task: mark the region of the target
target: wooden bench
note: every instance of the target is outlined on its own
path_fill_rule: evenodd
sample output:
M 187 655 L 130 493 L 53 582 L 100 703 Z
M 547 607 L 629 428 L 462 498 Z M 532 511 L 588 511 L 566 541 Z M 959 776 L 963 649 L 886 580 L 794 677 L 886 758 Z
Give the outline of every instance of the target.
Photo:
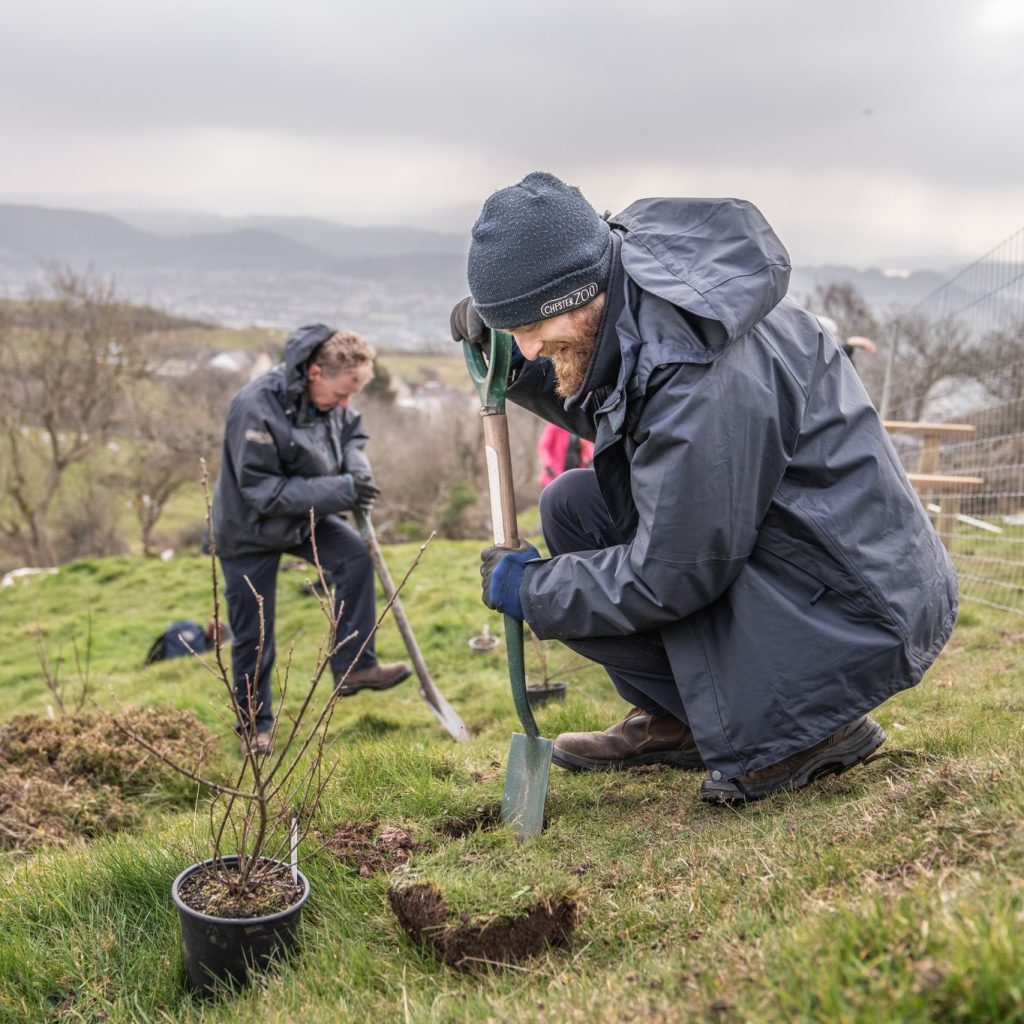
M 915 470 L 906 474 L 922 502 L 928 496 L 941 497 L 941 510 L 931 517 L 942 541 L 951 553 L 955 527 L 959 516 L 961 494 L 979 490 L 985 485 L 982 477 L 955 474 L 942 474 L 937 472 L 942 441 L 969 438 L 975 434 L 976 428 L 969 424 L 939 423 L 888 420 L 882 422 L 888 432 L 908 434 L 921 437 L 923 442 Z

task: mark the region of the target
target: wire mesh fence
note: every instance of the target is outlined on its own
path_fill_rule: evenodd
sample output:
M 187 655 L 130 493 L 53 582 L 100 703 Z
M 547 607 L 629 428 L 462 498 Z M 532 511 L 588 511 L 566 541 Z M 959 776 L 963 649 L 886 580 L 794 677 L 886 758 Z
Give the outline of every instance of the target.
M 886 379 L 879 408 L 886 422 L 904 424 L 904 430 L 891 425 L 894 442 L 957 567 L 963 598 L 1024 615 L 1024 228 L 939 287 L 895 321 L 887 345 Z M 937 424 L 931 433 L 921 424 Z

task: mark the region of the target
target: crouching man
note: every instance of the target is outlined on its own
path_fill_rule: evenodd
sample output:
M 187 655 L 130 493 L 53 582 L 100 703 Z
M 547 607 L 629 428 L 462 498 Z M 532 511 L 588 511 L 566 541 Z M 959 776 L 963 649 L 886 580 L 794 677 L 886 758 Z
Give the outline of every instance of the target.
M 956 574 L 907 479 L 853 366 L 815 319 L 785 297 L 790 273 L 788 254 L 755 207 L 741 200 L 643 199 L 606 221 L 577 191 L 549 174 L 535 173 L 488 198 L 473 229 L 468 266 L 471 296 L 452 310 L 453 337 L 482 345 L 487 326 L 508 331 L 516 338 L 507 398 L 596 443 L 592 468 L 567 471 L 541 493 L 542 532 L 552 557 L 542 560 L 534 548 L 485 550 L 482 571 L 485 604 L 526 620 L 540 638 L 556 638 L 604 667 L 631 711 L 604 732 L 562 734 L 555 741 L 554 762 L 573 770 L 604 770 L 651 763 L 706 770 L 699 797 L 708 802 L 742 802 L 797 788 L 863 761 L 886 737 L 867 713 L 897 691 L 916 684 L 950 637 L 957 611 Z
M 378 664 L 371 632 L 376 618 L 373 567 L 360 535 L 338 512 L 370 508 L 379 493 L 365 449 L 368 439 L 359 414 L 349 403 L 372 379 L 374 351 L 360 336 L 315 323 L 298 329 L 286 342 L 284 362 L 244 387 L 233 399 L 226 423 L 221 464 L 213 504 L 213 530 L 224 576 L 230 626 L 233 634 L 232 669 L 238 704 L 244 714 L 255 715 L 258 754 L 269 753 L 272 724 L 271 682 L 275 653 L 274 626 L 277 570 L 283 552 L 311 562 L 310 509 L 314 510 L 316 551 L 328 583 L 336 586 L 335 611 L 341 610 L 337 639 L 355 635 L 330 658 L 336 689 L 341 696 L 393 687 L 411 675 L 405 663 Z M 257 678 L 256 663 L 259 634 L 258 604 L 252 589 L 263 598 L 264 644 Z

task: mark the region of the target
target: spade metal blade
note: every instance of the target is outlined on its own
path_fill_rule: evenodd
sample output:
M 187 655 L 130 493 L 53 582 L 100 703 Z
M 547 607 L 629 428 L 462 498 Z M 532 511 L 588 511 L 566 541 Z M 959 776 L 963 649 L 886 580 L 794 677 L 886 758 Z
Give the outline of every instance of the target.
M 510 744 L 500 818 L 503 823 L 511 824 L 518 838 L 523 838 L 539 834 L 543 830 L 545 802 L 554 741 L 543 737 L 514 733 Z

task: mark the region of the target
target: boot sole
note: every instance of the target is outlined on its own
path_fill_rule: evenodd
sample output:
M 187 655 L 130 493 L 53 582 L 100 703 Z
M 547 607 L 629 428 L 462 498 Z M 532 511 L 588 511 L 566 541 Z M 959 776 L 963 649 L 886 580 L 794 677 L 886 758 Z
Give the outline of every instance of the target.
M 697 770 L 704 769 L 705 765 L 698 754 L 648 753 L 610 762 L 591 759 L 562 750 L 555 746 L 552 753 L 552 761 L 564 769 L 577 772 L 594 771 L 615 771 L 643 765 L 661 765 L 683 770 Z
M 412 669 L 407 669 L 392 680 L 380 685 L 372 685 L 368 684 L 352 687 L 345 685 L 339 687 L 335 690 L 335 694 L 340 697 L 345 697 L 352 696 L 364 691 L 380 692 L 391 688 L 403 682 L 410 677 L 412 673 Z
M 881 746 L 888 736 L 879 724 L 866 717 L 861 726 L 839 745 L 823 749 L 809 758 L 806 763 L 784 778 L 747 786 L 735 780 L 702 781 L 698 799 L 710 803 L 736 804 L 756 801 L 775 793 L 802 789 L 814 781 L 829 775 L 838 775 L 861 762 Z
M 252 751 L 256 757 L 261 758 L 268 757 L 273 754 L 273 749 L 272 745 L 261 745 L 257 744 Z M 244 744 L 240 744 L 240 753 L 243 758 L 248 756 L 249 752 L 248 746 Z

